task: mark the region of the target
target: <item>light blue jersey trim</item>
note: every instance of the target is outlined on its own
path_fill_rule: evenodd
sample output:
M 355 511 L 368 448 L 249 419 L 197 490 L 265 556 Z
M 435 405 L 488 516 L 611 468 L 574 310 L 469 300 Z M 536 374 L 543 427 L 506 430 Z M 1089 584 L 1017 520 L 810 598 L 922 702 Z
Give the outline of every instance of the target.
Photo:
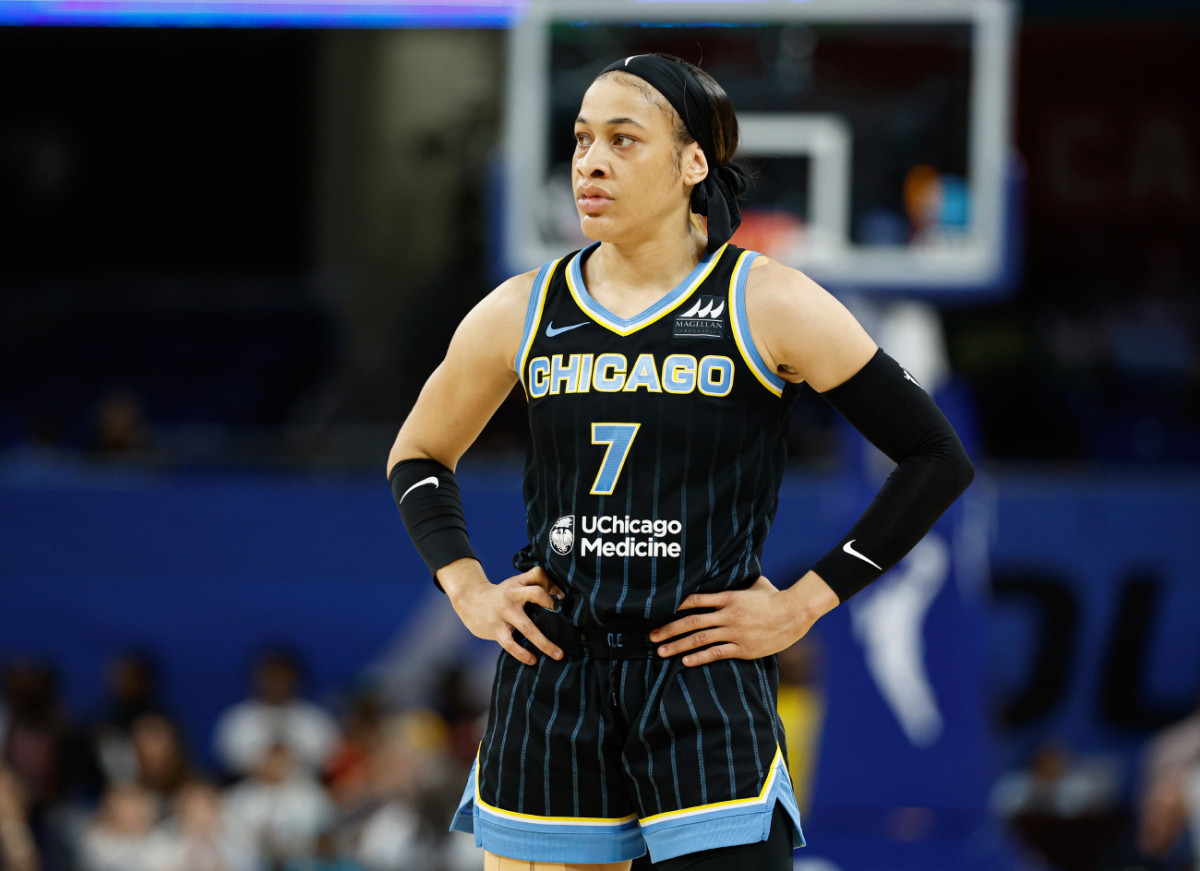
M 520 380 L 525 388 L 524 366 L 539 327 L 550 280 L 561 258 L 545 264 L 540 268 L 535 278 L 530 295 L 521 341 L 518 352 L 514 360 L 514 366 Z
M 745 251 L 741 256 L 732 276 L 730 286 L 730 295 L 731 299 L 730 312 L 735 341 L 745 361 L 759 382 L 777 396 L 781 396 L 787 382 L 767 367 L 754 343 L 749 327 L 749 321 L 746 308 L 746 286 L 750 270 L 754 260 L 760 256 L 757 252 Z
M 591 297 L 583 281 L 581 265 L 585 255 L 595 249 L 597 242 L 580 251 L 570 262 L 567 269 L 568 287 L 581 309 L 600 325 L 622 336 L 626 336 L 658 320 L 682 304 L 703 282 L 711 272 L 728 246 L 723 245 L 715 251 L 705 255 L 684 280 L 665 296 L 643 311 L 632 318 L 621 318 L 604 308 Z

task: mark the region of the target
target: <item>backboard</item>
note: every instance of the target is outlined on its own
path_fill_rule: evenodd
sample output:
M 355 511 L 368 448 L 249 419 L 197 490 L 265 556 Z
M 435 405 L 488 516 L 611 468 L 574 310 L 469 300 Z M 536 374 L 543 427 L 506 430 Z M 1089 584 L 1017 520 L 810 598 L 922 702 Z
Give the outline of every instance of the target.
M 602 67 L 621 56 L 662 50 L 699 64 L 725 86 L 739 114 L 743 157 L 757 174 L 743 208 L 745 221 L 734 241 L 801 268 L 827 285 L 868 290 L 976 290 L 993 285 L 1003 268 L 1010 131 L 1012 8 L 1007 0 L 750 0 L 743 2 L 640 2 L 636 0 L 533 0 L 511 32 L 506 137 L 505 254 L 511 268 L 530 269 L 586 242 L 579 232 L 570 183 L 573 120 L 583 93 Z

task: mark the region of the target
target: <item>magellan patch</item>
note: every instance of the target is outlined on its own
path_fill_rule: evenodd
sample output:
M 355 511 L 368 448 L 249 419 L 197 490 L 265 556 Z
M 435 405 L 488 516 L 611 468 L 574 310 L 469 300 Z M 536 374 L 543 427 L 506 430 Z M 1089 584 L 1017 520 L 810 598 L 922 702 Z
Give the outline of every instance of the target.
M 564 556 L 571 553 L 574 543 L 574 515 L 561 516 L 554 524 L 549 535 L 550 544 L 555 552 Z
M 675 318 L 673 335 L 677 338 L 688 337 L 706 337 L 719 339 L 723 337 L 724 323 L 722 316 L 726 307 L 725 300 L 717 296 L 699 296 L 699 298 L 692 307 Z

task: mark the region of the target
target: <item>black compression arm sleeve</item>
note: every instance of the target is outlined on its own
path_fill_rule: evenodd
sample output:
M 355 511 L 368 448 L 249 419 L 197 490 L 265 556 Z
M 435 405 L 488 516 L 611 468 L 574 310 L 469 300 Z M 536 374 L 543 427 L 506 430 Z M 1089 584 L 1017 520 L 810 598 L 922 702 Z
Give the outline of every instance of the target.
M 397 463 L 389 474 L 389 484 L 408 534 L 434 577 L 435 584 L 441 589 L 436 577 L 436 571 L 455 560 L 466 557 L 477 559 L 468 539 L 460 491 L 453 471 L 433 459 L 408 459 Z
M 891 357 L 879 349 L 869 362 L 847 381 L 821 395 L 863 435 L 898 465 L 848 534 L 812 568 L 845 601 L 902 559 L 973 480 L 974 468 L 949 422 L 928 395 Z

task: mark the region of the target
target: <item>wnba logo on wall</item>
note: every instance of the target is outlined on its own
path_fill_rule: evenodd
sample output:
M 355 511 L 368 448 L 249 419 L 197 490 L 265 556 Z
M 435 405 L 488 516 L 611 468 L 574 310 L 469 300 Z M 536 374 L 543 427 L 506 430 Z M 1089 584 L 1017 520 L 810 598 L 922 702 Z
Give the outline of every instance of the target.
M 726 307 L 726 300 L 713 296 L 701 296 L 688 310 L 675 317 L 673 337 L 701 337 L 722 338 L 724 322 L 721 317 Z
M 567 555 L 572 551 L 574 542 L 574 515 L 567 515 L 559 518 L 554 524 L 550 532 L 550 543 L 554 551 L 561 555 Z

